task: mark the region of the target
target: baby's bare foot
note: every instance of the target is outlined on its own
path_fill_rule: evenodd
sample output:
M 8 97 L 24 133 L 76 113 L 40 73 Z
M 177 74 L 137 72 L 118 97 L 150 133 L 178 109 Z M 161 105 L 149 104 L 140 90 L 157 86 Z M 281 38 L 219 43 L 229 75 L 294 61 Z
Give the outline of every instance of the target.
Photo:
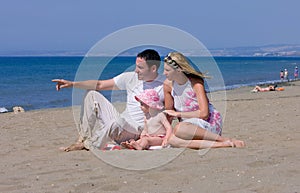
M 122 146 L 128 149 L 134 149 L 134 147 L 127 141 L 123 142 L 121 142 L 121 146 Z
M 131 141 L 130 144 L 130 146 L 131 144 L 133 148 L 137 150 L 143 150 L 143 147 L 139 145 L 136 141 Z

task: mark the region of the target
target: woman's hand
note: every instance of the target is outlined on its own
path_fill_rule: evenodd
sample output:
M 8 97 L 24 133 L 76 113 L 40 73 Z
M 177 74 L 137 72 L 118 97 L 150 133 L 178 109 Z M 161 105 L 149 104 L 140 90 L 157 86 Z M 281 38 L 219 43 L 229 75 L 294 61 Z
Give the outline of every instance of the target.
M 169 116 L 176 117 L 180 117 L 180 112 L 179 112 L 172 110 L 164 110 L 164 113 L 168 114 Z
M 56 82 L 57 83 L 56 86 L 56 90 L 58 91 L 62 88 L 66 88 L 73 87 L 73 82 L 71 81 L 66 80 L 62 79 L 53 79 L 52 82 Z

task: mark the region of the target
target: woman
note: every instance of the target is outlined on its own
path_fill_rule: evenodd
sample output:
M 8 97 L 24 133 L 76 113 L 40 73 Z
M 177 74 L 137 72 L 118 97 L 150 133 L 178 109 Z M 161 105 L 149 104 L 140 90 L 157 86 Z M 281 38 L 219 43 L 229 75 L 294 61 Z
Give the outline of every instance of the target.
M 242 147 L 245 145 L 243 141 L 230 139 L 230 138 L 221 137 L 222 129 L 222 119 L 220 113 L 216 111 L 212 104 L 209 103 L 204 87 L 204 79 L 206 76 L 200 72 L 196 71 L 189 63 L 185 56 L 177 52 L 170 52 L 164 60 L 164 74 L 167 78 L 164 84 L 165 106 L 165 112 L 172 117 L 176 117 L 179 119 L 179 123 L 174 127 L 174 133 L 169 140 L 169 144 L 175 147 L 186 147 L 194 149 L 225 147 Z

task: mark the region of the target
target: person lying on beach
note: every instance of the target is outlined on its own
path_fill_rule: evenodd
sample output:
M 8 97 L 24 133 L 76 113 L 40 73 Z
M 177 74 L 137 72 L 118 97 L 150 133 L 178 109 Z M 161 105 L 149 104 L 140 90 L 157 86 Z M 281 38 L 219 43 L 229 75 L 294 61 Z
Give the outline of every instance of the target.
M 148 89 L 139 95 L 135 96 L 135 99 L 140 103 L 140 107 L 144 114 L 144 128 L 140 136 L 140 139 L 136 141 L 133 139 L 121 143 L 122 146 L 129 149 L 143 150 L 147 150 L 151 146 L 159 146 L 166 147 L 170 136 L 172 132 L 172 127 L 167 119 L 166 114 L 162 112 L 163 106 L 159 100 L 159 96 L 157 92 L 153 89 Z
M 274 91 L 280 91 L 285 90 L 281 87 L 279 87 L 276 85 L 272 86 L 274 85 L 269 85 L 268 87 L 264 87 L 256 86 L 255 87 L 251 92 L 259 92 Z
M 244 147 L 245 145 L 244 141 L 235 139 L 228 138 L 221 136 L 222 132 L 222 118 L 220 114 L 209 101 L 204 88 L 204 80 L 207 76 L 200 72 L 195 70 L 183 54 L 176 52 L 170 52 L 164 59 L 164 73 L 167 79 L 164 84 L 165 111 L 169 116 L 177 118 L 179 121 L 173 129 L 173 132 L 169 139 L 168 143 L 173 147 L 185 147 L 195 149 L 229 147 Z
M 163 101 L 163 84 L 165 77 L 158 72 L 161 60 L 160 56 L 157 51 L 151 49 L 147 49 L 136 55 L 136 66 L 134 72 L 125 72 L 113 78 L 106 80 L 90 80 L 75 82 L 62 79 L 51 80 L 56 83 L 57 92 L 63 88 L 77 88 L 87 90 L 87 92 L 84 98 L 81 112 L 80 123 L 78 129 L 79 136 L 77 142 L 67 147 L 61 147 L 60 149 L 64 151 L 82 150 L 86 149 L 95 148 L 103 149 L 109 141 L 113 141 L 119 144 L 130 139 L 139 139 L 144 123 L 143 119 L 144 115 L 140 107 L 139 102 L 134 99 L 134 96 L 141 93 L 146 89 L 155 89 L 159 93 L 160 101 Z M 103 90 L 127 90 L 127 99 L 125 112 L 119 113 L 112 103 L 105 98 L 99 91 Z M 102 124 L 95 124 L 98 122 Z

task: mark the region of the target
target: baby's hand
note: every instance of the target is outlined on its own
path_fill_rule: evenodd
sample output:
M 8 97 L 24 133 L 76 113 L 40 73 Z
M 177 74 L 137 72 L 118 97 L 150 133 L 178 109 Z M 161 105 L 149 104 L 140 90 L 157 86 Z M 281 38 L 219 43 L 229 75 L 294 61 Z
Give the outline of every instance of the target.
M 162 143 L 162 147 L 164 148 L 168 146 L 168 140 L 166 139 L 164 139 Z

